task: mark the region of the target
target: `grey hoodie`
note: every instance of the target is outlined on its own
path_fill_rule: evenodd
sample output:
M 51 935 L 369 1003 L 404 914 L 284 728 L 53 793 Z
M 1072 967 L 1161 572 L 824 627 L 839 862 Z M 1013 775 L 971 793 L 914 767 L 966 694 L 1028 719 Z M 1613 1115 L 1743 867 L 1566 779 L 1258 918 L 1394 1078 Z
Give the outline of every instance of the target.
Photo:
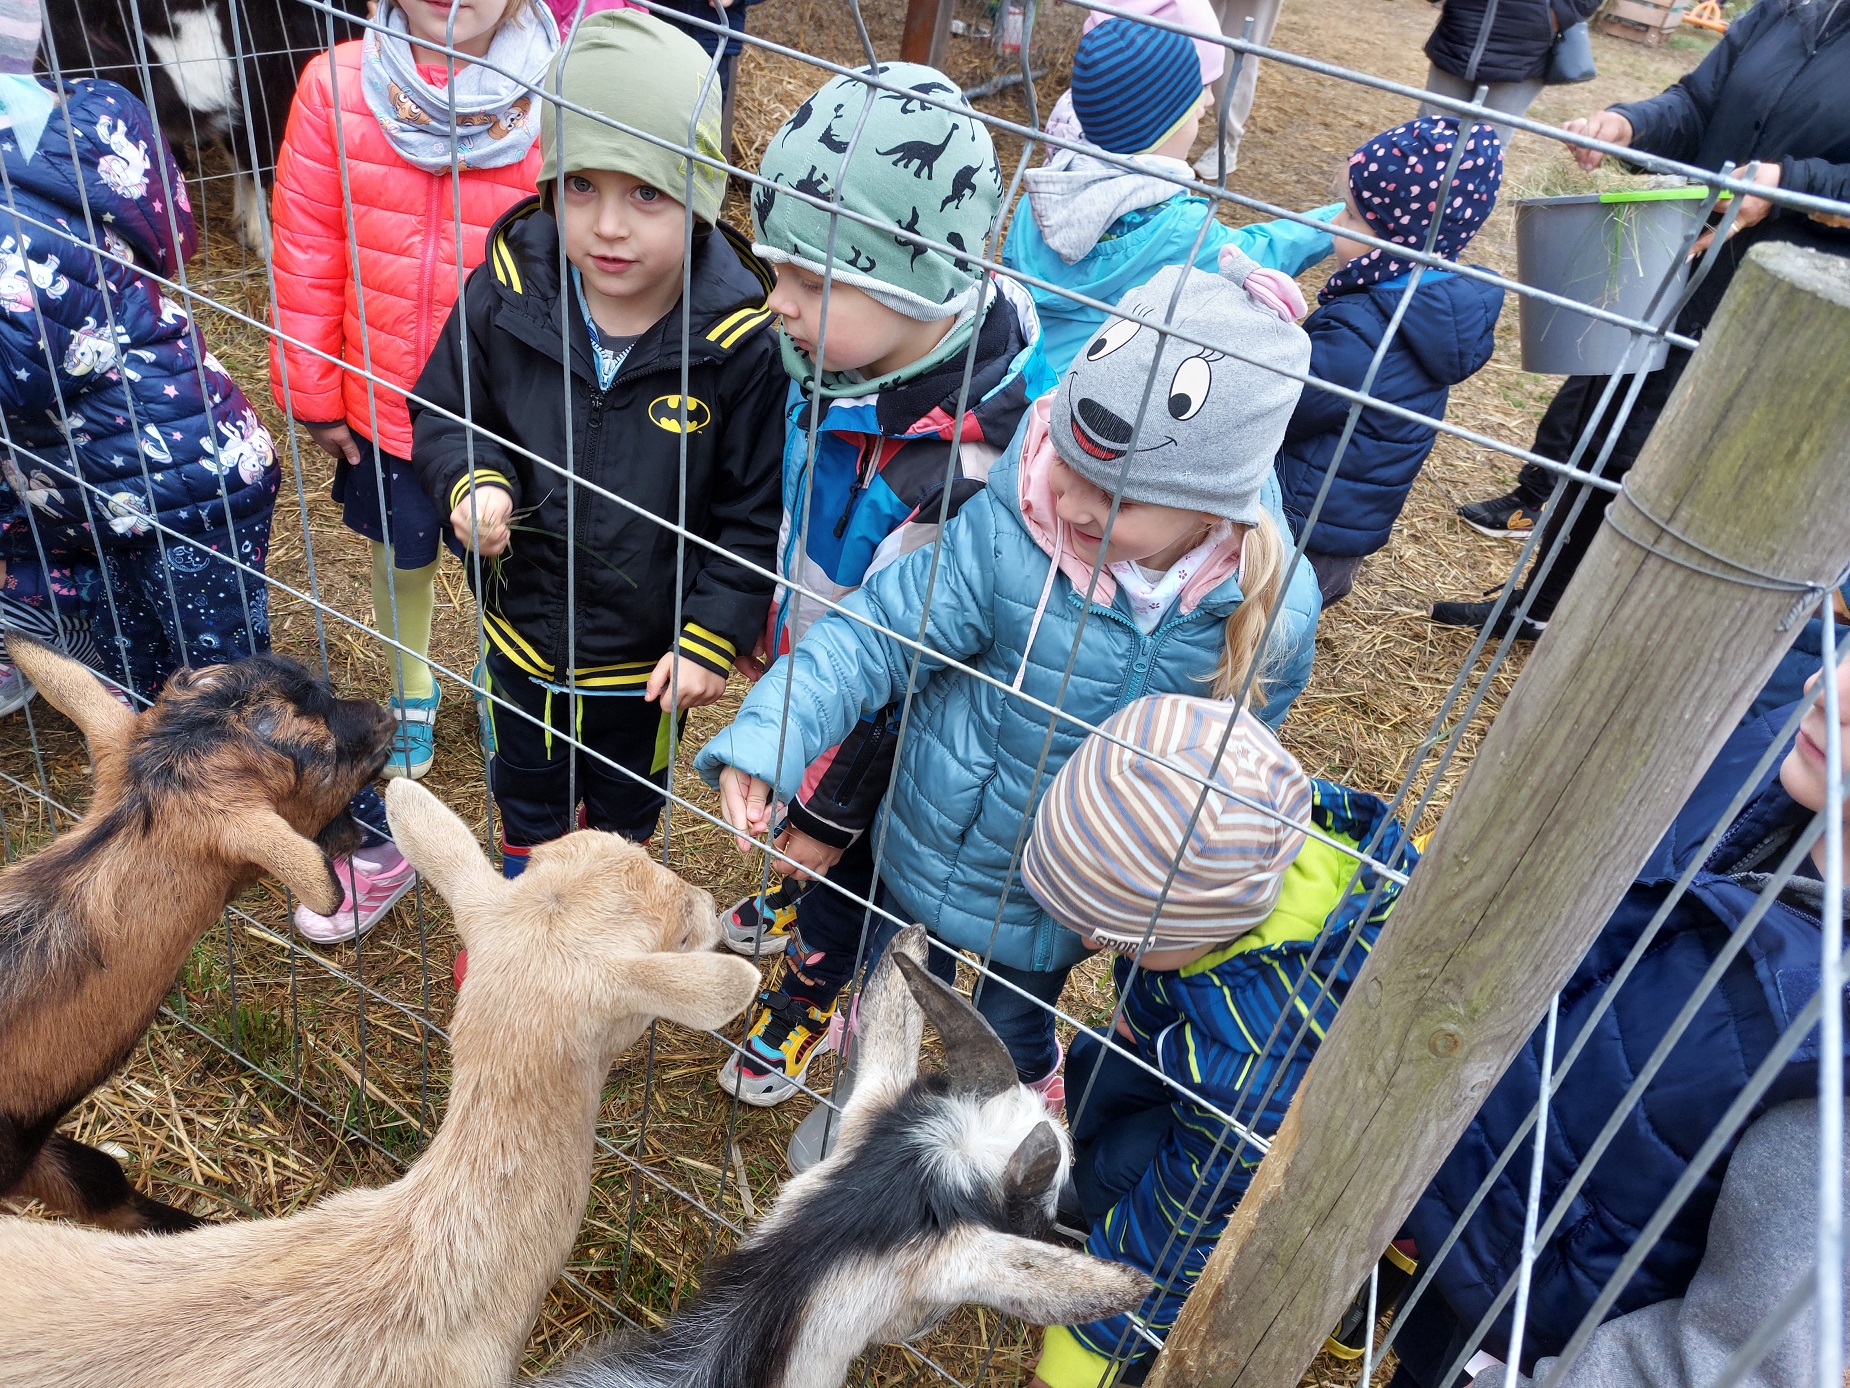
M 1601 1325 L 1557 1388 L 1704 1388 L 1718 1379 L 1723 1367 L 1801 1277 L 1811 1277 L 1816 1253 L 1818 1210 L 1819 1106 L 1815 1100 L 1799 1100 L 1767 1111 L 1741 1138 L 1726 1172 L 1711 1223 L 1706 1251 L 1684 1297 L 1651 1305 Z M 1799 1388 L 1815 1380 L 1815 1317 L 1804 1310 L 1741 1383 L 1742 1388 Z M 1477 1375 L 1473 1388 L 1528 1388 L 1547 1379 L 1557 1360 L 1539 1359 L 1533 1380 L 1498 1365 Z M 1846 1323 L 1850 1323 L 1850 1297 L 1846 1297 Z

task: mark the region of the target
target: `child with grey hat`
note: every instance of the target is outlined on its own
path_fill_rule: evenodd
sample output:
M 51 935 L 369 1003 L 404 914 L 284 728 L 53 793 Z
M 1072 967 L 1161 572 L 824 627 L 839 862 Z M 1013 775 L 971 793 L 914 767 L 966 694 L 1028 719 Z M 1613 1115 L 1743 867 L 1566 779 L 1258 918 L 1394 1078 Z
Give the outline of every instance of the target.
M 1160 1335 L 1168 1330 L 1262 1156 L 1223 1117 L 1266 1139 L 1275 1132 L 1323 1034 L 1397 899 L 1399 886 L 1357 855 L 1406 870 L 1418 856 L 1382 800 L 1307 776 L 1259 719 L 1225 702 L 1162 694 L 1135 701 L 1103 725 L 1058 772 L 1040 804 L 1022 860 L 1022 878 L 1032 896 L 1084 949 L 1112 949 L 1120 1008 L 1113 1034 L 1078 1032 L 1065 1068 L 1075 1159 L 1069 1217 L 1089 1226 L 1088 1251 L 1148 1272 L 1158 1288 L 1141 1310 L 1142 1322 Z M 1110 1361 L 1130 1357 L 1136 1382 L 1144 1343 L 1122 1317 L 1048 1330 L 1036 1380 L 1047 1388 L 1090 1388 L 1111 1379 Z
M 1287 279 L 1235 255 L 1221 275 L 1172 269 L 1124 299 L 1117 318 L 1095 336 L 1062 385 L 1035 403 L 982 490 L 965 502 L 936 542 L 871 574 L 840 610 L 823 616 L 749 694 L 733 723 L 703 748 L 696 766 L 721 791 L 724 816 L 744 836 L 768 831 L 775 801 L 796 795 L 811 764 L 865 716 L 910 696 L 909 720 L 878 832 L 885 837 L 879 896 L 901 920 L 925 922 L 938 942 L 931 964 L 949 978 L 958 950 L 974 951 L 1004 987 L 985 979 L 975 1001 L 1011 1052 L 1021 1077 L 1059 1106 L 1059 1051 L 1048 1004 L 1085 950 L 1031 899 L 1013 870 L 1021 831 L 1047 782 L 1095 724 L 1146 691 L 1245 699 L 1276 723 L 1307 678 L 1318 603 L 1308 570 L 1285 593 L 1281 517 L 1266 495 L 1272 460 L 1299 389 L 1309 345 L 1292 318 Z M 878 958 L 892 922 L 876 915 L 865 958 Z M 929 650 L 915 671 L 913 633 Z

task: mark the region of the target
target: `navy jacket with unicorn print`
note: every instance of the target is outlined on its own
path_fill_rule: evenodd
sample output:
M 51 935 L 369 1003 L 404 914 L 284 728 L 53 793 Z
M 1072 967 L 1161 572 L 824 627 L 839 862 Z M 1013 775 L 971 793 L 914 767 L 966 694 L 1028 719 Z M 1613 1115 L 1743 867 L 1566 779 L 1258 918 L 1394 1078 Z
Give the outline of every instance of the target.
M 240 390 L 207 349 L 178 297 L 180 269 L 198 238 L 182 177 L 143 104 L 112 81 L 67 82 L 31 159 L 2 131 L 0 149 L 11 196 L 0 210 L 0 404 L 6 415 L 6 446 L 0 453 L 0 521 L 19 519 L 29 507 L 41 535 L 59 547 L 95 534 L 105 542 L 146 536 L 156 521 L 181 535 L 222 535 L 227 514 L 234 523 L 271 510 L 279 477 L 272 440 Z

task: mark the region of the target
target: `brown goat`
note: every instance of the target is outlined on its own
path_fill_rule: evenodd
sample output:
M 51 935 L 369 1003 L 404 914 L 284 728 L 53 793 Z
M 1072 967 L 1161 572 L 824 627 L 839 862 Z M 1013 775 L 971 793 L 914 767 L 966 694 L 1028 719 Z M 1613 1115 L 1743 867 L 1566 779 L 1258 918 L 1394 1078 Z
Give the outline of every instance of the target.
M 453 1083 L 446 1118 L 426 1152 L 395 1185 L 342 1192 L 291 1218 L 214 1225 L 156 1240 L 19 1218 L 1 1219 L 0 1388 L 359 1388 L 500 1388 L 509 1383 L 542 1299 L 568 1256 L 588 1198 L 601 1093 L 612 1062 L 658 1016 L 698 1029 L 720 1026 L 744 1009 L 760 985 L 749 962 L 710 950 L 719 940 L 712 900 L 619 836 L 586 830 L 536 848 L 522 877 L 503 881 L 461 820 L 413 781 L 394 780 L 385 791 L 392 832 L 402 850 L 450 905 L 472 964 L 452 1020 Z
M 173 675 L 154 706 L 138 716 L 116 702 L 86 666 L 12 634 L 7 647 L 20 668 L 87 736 L 95 771 L 93 801 L 76 827 L 36 854 L 0 872 L 0 1195 L 35 1198 L 50 1209 L 119 1230 L 167 1232 L 194 1227 L 199 1219 L 137 1193 L 114 1158 L 53 1131 L 62 1118 L 120 1064 L 150 1022 L 195 944 L 232 899 L 268 871 L 315 909 L 333 911 L 340 895 L 324 845 L 339 849 L 354 829 L 345 805 L 384 766 L 393 733 L 389 713 L 370 700 L 342 700 L 293 661 L 272 654 Z

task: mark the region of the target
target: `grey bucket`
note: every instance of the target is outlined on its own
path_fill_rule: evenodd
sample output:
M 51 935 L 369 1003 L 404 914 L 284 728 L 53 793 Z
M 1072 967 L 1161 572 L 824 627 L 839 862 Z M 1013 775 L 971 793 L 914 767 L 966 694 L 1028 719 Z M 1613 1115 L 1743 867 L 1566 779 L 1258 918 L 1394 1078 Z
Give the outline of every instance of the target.
M 1689 273 L 1685 252 L 1697 227 L 1707 189 L 1697 186 L 1526 199 L 1515 203 L 1519 279 L 1527 285 L 1634 319 L 1644 318 L 1667 272 L 1676 275 L 1665 303 L 1673 302 Z M 1660 340 L 1649 349 L 1648 359 L 1625 360 L 1632 332 L 1564 307 L 1523 296 L 1520 311 L 1522 368 L 1541 374 L 1594 375 L 1663 366 L 1669 346 Z

